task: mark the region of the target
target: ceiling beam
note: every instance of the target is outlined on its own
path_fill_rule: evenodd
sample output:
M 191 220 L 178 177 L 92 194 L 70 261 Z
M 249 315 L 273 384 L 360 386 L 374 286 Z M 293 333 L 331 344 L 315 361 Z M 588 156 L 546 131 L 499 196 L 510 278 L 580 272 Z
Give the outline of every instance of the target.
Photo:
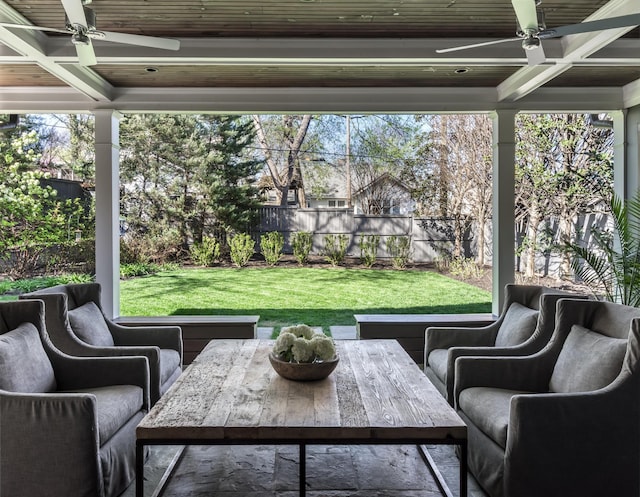
M 522 98 L 563 73 L 579 62 L 585 59 L 634 28 L 632 27 L 565 36 L 561 39 L 563 50 L 562 60 L 550 65 L 526 67 L 516 72 L 497 87 L 499 101 L 515 101 Z M 584 21 L 592 21 L 617 16 L 640 13 L 640 3 L 636 0 L 612 0 Z M 543 42 L 546 50 L 547 41 Z
M 74 64 L 67 65 L 57 63 L 47 55 L 48 47 L 52 37 L 48 37 L 41 32 L 21 29 L 12 29 L 0 27 L 0 42 L 19 54 L 22 58 L 38 65 L 51 74 L 90 99 L 97 101 L 109 101 L 113 90 L 110 84 L 89 68 L 77 65 L 77 57 Z M 6 22 L 29 25 L 32 24 L 4 2 L 0 2 L 0 19 Z

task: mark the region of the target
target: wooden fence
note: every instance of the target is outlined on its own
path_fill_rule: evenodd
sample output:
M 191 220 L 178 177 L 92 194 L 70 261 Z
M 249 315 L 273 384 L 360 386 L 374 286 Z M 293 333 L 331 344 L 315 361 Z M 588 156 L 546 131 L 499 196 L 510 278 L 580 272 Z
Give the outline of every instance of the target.
M 285 240 L 284 253 L 292 253 L 291 238 L 294 232 L 305 231 L 313 234 L 312 254 L 320 254 L 324 247 L 324 236 L 345 234 L 349 237 L 348 256 L 360 256 L 359 242 L 361 235 L 380 235 L 380 244 L 377 256 L 382 259 L 390 257 L 386 250 L 386 239 L 391 236 L 411 236 L 411 259 L 415 262 L 432 262 L 437 256 L 450 252 L 453 247 L 453 222 L 449 219 L 436 219 L 416 218 L 405 215 L 354 215 L 351 209 L 339 208 L 305 209 L 267 206 L 261 208 L 258 238 L 260 234 L 275 231 L 281 232 Z M 466 257 L 472 257 L 474 248 L 472 230 L 466 230 L 463 246 Z

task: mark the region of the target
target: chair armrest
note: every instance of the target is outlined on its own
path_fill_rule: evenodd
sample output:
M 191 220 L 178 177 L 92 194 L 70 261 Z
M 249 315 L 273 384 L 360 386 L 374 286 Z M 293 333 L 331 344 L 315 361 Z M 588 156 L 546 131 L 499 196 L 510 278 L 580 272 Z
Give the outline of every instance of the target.
M 182 358 L 182 332 L 180 326 L 122 326 L 107 319 L 108 326 L 116 345 L 129 346 L 155 346 L 164 349 L 172 349 L 178 351 Z
M 59 390 L 70 390 L 100 387 L 112 385 L 133 385 L 141 387 L 144 392 L 144 408 L 149 409 L 150 379 L 148 361 L 146 357 L 137 356 L 131 357 L 73 357 L 60 354 L 59 356 L 51 357 Z
M 454 405 L 457 406 L 458 398 L 461 391 L 471 387 L 486 387 L 537 392 L 548 392 L 548 384 L 553 368 L 553 357 L 539 353 L 531 356 L 513 357 L 460 357 L 456 359 L 455 364 Z
M 100 473 L 98 429 L 95 397 L 89 394 L 25 394 L 0 391 L 0 434 L 2 450 L 2 479 L 0 488 L 3 495 L 60 495 L 100 495 L 102 486 Z
M 621 388 L 607 388 L 591 392 L 562 394 L 552 393 L 532 395 L 516 395 L 511 402 L 505 462 L 505 494 L 522 496 L 559 495 L 608 495 L 614 487 L 617 495 L 640 495 L 638 468 L 640 463 L 640 430 L 637 389 L 638 383 L 632 389 L 629 382 Z
M 499 326 L 496 322 L 484 327 L 428 327 L 425 332 L 425 363 L 430 352 L 437 349 L 446 349 L 456 346 L 478 347 L 483 346 L 487 347 L 495 344 L 495 339 Z

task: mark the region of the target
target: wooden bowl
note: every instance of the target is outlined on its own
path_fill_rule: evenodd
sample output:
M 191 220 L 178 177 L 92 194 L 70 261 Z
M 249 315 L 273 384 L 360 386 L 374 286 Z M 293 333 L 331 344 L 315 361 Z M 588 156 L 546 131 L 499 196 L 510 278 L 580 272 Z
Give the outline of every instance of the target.
M 300 363 L 283 361 L 278 358 L 271 352 L 268 356 L 272 366 L 277 373 L 284 378 L 296 381 L 315 381 L 323 379 L 329 376 L 336 367 L 339 361 L 337 356 L 333 360 L 311 363 Z

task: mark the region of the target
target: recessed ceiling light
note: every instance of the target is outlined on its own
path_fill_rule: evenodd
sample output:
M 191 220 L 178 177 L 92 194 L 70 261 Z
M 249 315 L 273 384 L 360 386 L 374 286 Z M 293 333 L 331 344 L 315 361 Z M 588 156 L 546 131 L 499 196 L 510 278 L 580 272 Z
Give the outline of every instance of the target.
M 149 73 L 154 73 L 158 72 L 158 68 L 156 67 L 145 67 L 145 71 Z
M 458 68 L 453 71 L 457 74 L 464 74 L 468 72 L 469 70 L 469 68 L 465 67 L 461 67 L 463 68 Z

